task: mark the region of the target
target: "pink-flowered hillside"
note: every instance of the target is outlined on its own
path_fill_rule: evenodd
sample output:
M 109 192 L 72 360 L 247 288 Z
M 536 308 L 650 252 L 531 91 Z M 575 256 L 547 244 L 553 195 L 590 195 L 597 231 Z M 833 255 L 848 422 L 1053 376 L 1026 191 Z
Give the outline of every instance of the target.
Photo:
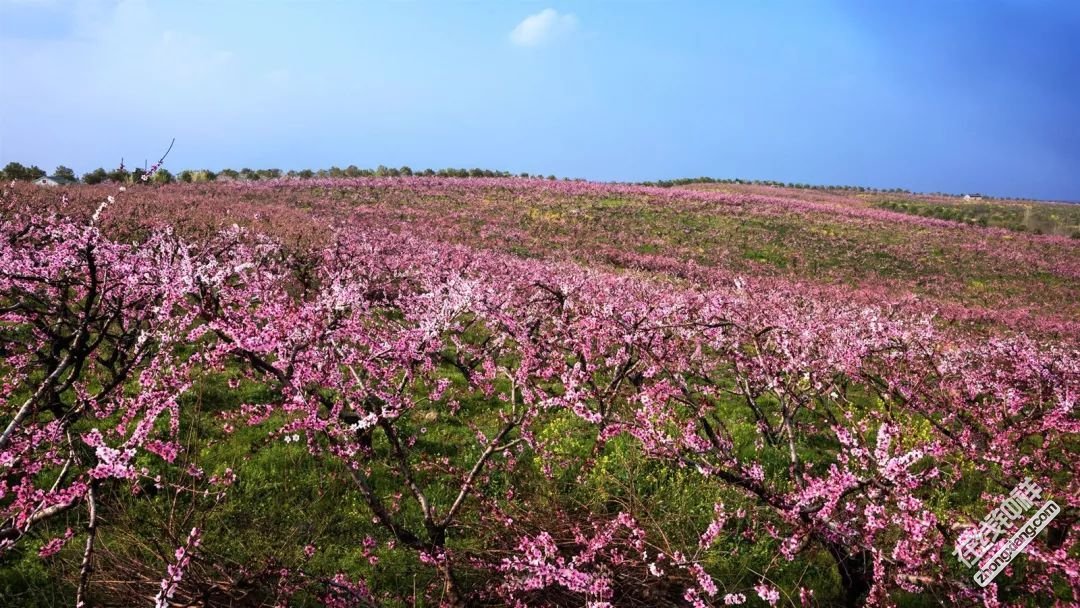
M 161 222 L 180 229 L 259 222 L 263 229 L 292 238 L 322 237 L 321 224 L 363 226 L 420 234 L 430 239 L 513 254 L 517 257 L 573 262 L 618 271 L 626 269 L 717 282 L 739 277 L 764 277 L 842 287 L 849 298 L 856 293 L 876 301 L 918 296 L 951 318 L 1067 335 L 1080 333 L 1080 240 L 1063 236 L 1028 234 L 882 209 L 880 196 L 745 186 L 726 186 L 724 190 L 666 189 L 572 181 L 502 179 L 362 178 L 350 179 L 271 180 L 144 190 L 134 209 L 118 209 L 106 221 Z M 113 187 L 77 188 L 70 195 L 76 206 L 91 211 Z
M 288 180 L 163 186 L 4 187 L 0 201 L 0 522 L 0 593 L 27 605 L 325 606 L 1047 606 L 1079 603 L 1080 423 L 1080 240 L 904 214 L 846 194 L 763 189 L 701 190 L 516 179 L 393 178 Z M 993 583 L 981 588 L 953 548 L 1027 478 L 1063 511 Z

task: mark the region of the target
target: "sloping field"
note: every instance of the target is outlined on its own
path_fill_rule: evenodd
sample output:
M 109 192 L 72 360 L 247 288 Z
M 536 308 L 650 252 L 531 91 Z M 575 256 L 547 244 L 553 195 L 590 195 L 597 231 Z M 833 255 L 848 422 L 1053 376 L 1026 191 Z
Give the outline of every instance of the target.
M 91 604 L 364 606 L 505 605 L 577 606 L 846 605 L 1065 605 L 1079 600 L 1080 419 L 1080 240 L 935 218 L 888 208 L 878 199 L 770 188 L 673 189 L 544 180 L 396 178 L 248 182 L 150 187 L 4 188 L 0 202 L 0 424 L 0 464 L 0 597 L 15 605 Z M 1063 507 L 1046 532 L 986 589 L 976 584 L 970 548 L 983 520 L 1020 484 Z M 1006 539 L 990 539 L 987 557 Z
M 421 230 L 425 237 L 532 258 L 575 261 L 588 265 L 698 277 L 707 282 L 756 277 L 841 286 L 853 297 L 900 299 L 907 295 L 922 297 L 950 319 L 989 320 L 1002 325 L 1066 336 L 1080 334 L 1080 241 L 1066 237 L 1029 234 L 884 210 L 877 194 L 864 198 L 803 190 L 726 185 L 722 191 L 647 188 L 563 181 L 405 178 L 282 182 L 176 187 L 140 193 L 140 198 L 175 225 L 219 225 L 248 221 L 263 209 L 263 224 L 279 223 L 274 229 L 299 230 L 316 218 L 399 231 Z M 77 203 L 90 209 L 107 191 L 82 188 L 72 194 Z M 119 210 L 117 214 L 142 213 L 146 210 Z

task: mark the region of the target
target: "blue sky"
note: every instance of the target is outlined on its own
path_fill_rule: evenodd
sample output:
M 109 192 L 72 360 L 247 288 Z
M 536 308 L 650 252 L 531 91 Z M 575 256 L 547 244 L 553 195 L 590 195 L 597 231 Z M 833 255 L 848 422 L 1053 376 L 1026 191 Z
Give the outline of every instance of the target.
M 344 2 L 201 2 L 0 0 L 0 161 L 72 166 L 77 172 L 151 160 L 176 136 L 168 168 L 314 168 L 340 166 L 482 167 L 605 180 L 646 180 L 700 175 L 843 184 L 1080 200 L 1080 3 L 1031 0 L 952 2 Z

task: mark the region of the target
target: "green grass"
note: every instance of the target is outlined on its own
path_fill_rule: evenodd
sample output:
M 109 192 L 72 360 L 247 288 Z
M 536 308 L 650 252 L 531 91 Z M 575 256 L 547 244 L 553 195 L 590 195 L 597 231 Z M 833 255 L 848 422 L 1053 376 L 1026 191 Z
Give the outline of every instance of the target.
M 968 201 L 961 198 L 936 200 L 932 201 L 913 198 L 895 200 L 889 199 L 876 201 L 875 205 L 881 208 L 910 214 L 984 226 L 997 227 L 1019 232 L 1067 236 L 1080 238 L 1080 205 L 1032 202 L 990 201 Z

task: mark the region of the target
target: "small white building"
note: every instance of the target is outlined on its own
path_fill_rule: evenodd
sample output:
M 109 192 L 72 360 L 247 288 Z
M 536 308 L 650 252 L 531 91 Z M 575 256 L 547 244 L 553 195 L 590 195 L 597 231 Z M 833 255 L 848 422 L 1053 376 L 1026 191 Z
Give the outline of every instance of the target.
M 33 181 L 35 184 L 41 186 L 53 186 L 68 185 L 76 183 L 76 181 L 66 177 L 53 175 L 54 176 L 44 176 Z

